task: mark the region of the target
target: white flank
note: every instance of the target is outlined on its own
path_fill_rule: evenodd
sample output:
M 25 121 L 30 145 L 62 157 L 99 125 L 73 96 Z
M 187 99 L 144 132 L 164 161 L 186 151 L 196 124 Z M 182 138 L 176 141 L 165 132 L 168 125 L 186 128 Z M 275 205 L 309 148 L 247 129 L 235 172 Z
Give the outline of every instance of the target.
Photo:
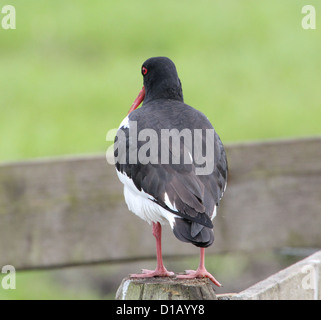
M 122 128 L 129 128 L 129 120 L 127 115 L 122 121 L 119 127 L 119 129 Z
M 116 170 L 118 176 L 120 180 L 124 185 L 124 194 L 125 200 L 129 210 L 134 213 L 142 219 L 146 221 L 150 224 L 153 222 L 158 222 L 162 224 L 168 222 L 173 229 L 175 219 L 179 217 L 163 208 L 153 201 L 154 197 L 143 191 L 139 191 L 134 184 L 132 180 L 126 175 L 121 173 Z

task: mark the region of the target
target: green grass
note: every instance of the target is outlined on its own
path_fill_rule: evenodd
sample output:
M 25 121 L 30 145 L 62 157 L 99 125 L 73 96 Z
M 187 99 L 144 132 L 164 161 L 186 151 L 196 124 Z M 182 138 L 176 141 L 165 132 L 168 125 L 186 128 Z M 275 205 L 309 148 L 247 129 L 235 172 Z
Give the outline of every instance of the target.
M 104 152 L 107 146 L 105 136 L 107 131 L 118 126 L 142 85 L 140 67 L 143 61 L 151 56 L 164 55 L 173 59 L 177 66 L 182 83 L 186 103 L 198 108 L 208 116 L 225 142 L 316 135 L 321 133 L 320 83 L 321 53 L 320 29 L 304 31 L 301 26 L 303 1 L 288 0 L 263 2 L 245 1 L 240 2 L 230 1 L 152 1 L 119 2 L 101 1 L 56 1 L 46 2 L 17 0 L 14 4 L 17 12 L 17 30 L 0 30 L 0 161 L 6 161 L 65 154 Z M 312 1 L 317 10 L 321 8 L 318 1 Z
M 61 283 L 57 283 L 47 272 L 41 271 L 29 271 L 25 272 L 16 272 L 16 289 L 3 289 L 1 285 L 3 277 L 7 275 L 0 274 L 0 300 L 50 300 L 55 299 L 64 300 L 87 299 L 85 300 L 100 299 L 99 295 L 91 290 L 75 288 L 69 288 Z
M 317 17 L 317 30 L 303 30 L 301 26 L 302 15 L 301 8 L 307 3 L 301 0 L 241 1 L 212 1 L 208 0 L 162 1 L 75 1 L 65 0 L 48 1 L 28 0 L 8 1 L 0 3 L 0 8 L 5 4 L 13 4 L 16 9 L 16 30 L 0 30 L 0 161 L 13 161 L 32 158 L 71 154 L 104 152 L 108 145 L 105 139 L 107 130 L 117 128 L 143 84 L 139 66 L 149 57 L 162 55 L 170 57 L 176 64 L 183 86 L 185 102 L 204 112 L 213 123 L 224 142 L 321 135 L 321 89 L 321 36 L 319 24 L 320 1 L 314 0 L 308 2 L 316 7 Z M 65 293 L 41 274 L 28 273 L 19 277 L 21 291 L 8 294 L 8 298 L 32 298 L 40 295 L 48 298 L 65 297 Z M 39 283 L 36 291 L 30 283 Z M 0 289 L 0 298 L 4 298 L 4 292 Z

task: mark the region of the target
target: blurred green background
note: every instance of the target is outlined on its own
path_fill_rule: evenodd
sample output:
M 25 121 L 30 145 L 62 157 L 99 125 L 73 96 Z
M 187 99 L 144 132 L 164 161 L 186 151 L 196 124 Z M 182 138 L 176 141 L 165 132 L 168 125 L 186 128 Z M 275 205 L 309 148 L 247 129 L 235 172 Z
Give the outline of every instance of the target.
M 117 128 L 142 86 L 141 65 L 150 56 L 168 56 L 175 62 L 182 82 L 185 102 L 199 109 L 207 115 L 225 143 L 238 141 L 310 136 L 321 134 L 321 72 L 321 37 L 319 23 L 320 1 L 282 0 L 261 1 L 245 0 L 208 1 L 204 0 L 194 1 L 153 0 L 148 1 L 58 0 L 54 1 L 24 0 L 0 0 L 0 8 L 6 4 L 14 5 L 16 10 L 16 30 L 5 30 L 0 27 L 0 162 L 15 161 L 26 159 L 71 154 L 102 153 L 109 146 L 104 137 L 109 129 Z M 315 5 L 317 30 L 304 30 L 301 25 L 303 15 L 300 10 L 305 4 Z M 59 289 L 50 287 L 48 278 L 44 276 L 43 285 L 46 294 L 39 294 L 46 297 L 59 297 Z M 0 288 L 0 298 L 7 297 L 18 298 L 38 296 L 29 290 L 24 294 L 17 289 L 13 297 Z M 19 275 L 24 288 L 43 275 L 29 273 Z

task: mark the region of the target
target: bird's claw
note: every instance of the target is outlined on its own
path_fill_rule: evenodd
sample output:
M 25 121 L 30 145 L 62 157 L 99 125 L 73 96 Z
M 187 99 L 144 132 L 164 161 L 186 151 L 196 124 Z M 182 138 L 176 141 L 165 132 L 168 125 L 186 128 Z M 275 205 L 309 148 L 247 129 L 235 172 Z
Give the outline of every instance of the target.
M 135 278 L 139 278 L 156 277 L 171 277 L 175 275 L 174 272 L 167 271 L 165 267 L 164 269 L 158 269 L 154 270 L 142 269 L 142 273 L 140 274 L 130 274 L 130 277 Z
M 215 284 L 216 286 L 221 287 L 222 285 L 205 269 L 200 269 L 196 270 L 188 270 L 184 271 L 187 273 L 184 275 L 177 275 L 177 278 L 180 279 L 188 279 L 203 278 L 207 278 Z

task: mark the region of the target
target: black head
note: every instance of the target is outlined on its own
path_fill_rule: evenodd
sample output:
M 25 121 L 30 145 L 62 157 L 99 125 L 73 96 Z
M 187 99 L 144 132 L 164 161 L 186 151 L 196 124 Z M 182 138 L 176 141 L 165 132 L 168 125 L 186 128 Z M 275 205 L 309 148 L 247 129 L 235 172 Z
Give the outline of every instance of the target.
M 150 100 L 163 98 L 164 99 L 171 99 L 183 101 L 183 97 L 181 83 L 178 77 L 177 71 L 175 65 L 169 58 L 165 57 L 154 57 L 147 60 L 143 63 L 141 71 L 144 78 L 145 96 L 144 101 L 148 102 Z
M 154 57 L 145 61 L 142 66 L 141 71 L 144 78 L 144 85 L 138 96 L 135 100 L 130 109 L 128 113 L 130 113 L 136 109 L 140 105 L 142 101 L 147 102 L 156 99 L 169 99 L 178 100 L 183 102 L 183 97 L 181 83 L 178 77 L 177 71 L 175 65 L 169 58 L 165 57 Z

